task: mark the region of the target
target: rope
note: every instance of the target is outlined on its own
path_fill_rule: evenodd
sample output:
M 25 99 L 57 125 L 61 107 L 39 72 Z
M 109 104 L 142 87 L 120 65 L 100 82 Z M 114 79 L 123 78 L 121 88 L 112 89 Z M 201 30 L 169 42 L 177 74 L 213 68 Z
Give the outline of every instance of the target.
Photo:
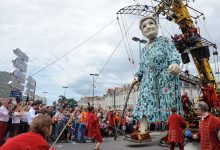
M 206 21 L 204 19 L 204 25 L 200 19 L 198 19 L 201 24 L 203 28 L 205 33 L 212 42 L 213 40 L 209 33 L 208 34 L 208 29 L 206 27 Z
M 70 121 L 72 121 L 72 119 L 76 112 L 77 111 L 79 110 L 80 106 L 77 107 L 77 108 L 72 114 L 70 118 L 67 123 L 66 123 L 64 127 L 54 142 L 50 148 L 51 149 L 52 149 L 54 145 L 55 145 L 62 134 L 63 132 L 66 128 Z
M 133 55 L 131 49 L 130 42 L 131 44 L 130 38 L 127 38 L 131 36 L 129 36 L 129 32 L 127 32 L 127 34 L 126 38 L 128 43 L 130 55 L 132 60 L 132 64 L 134 64 L 134 60 Z M 125 17 L 125 22 L 126 24 L 124 25 L 127 25 L 126 20 L 126 19 Z M 127 26 L 125 27 L 127 28 Z M 123 17 L 122 16 L 122 18 L 123 18 Z M 125 31 L 126 31 L 126 30 L 125 29 Z
M 205 19 L 203 19 L 204 25 L 199 17 L 198 19 L 202 27 L 203 27 L 204 30 L 205 36 L 207 36 L 211 41 L 213 41 L 210 35 L 209 35 L 208 29 L 206 28 L 207 25 L 206 25 L 206 22 Z M 197 2 L 193 3 L 191 2 L 191 5 L 194 5 L 195 8 L 196 8 L 196 6 L 198 7 L 199 10 L 202 12 L 203 12 L 200 6 L 199 5 Z M 197 16 L 198 16 L 197 13 L 195 11 L 192 11 Z M 195 4 L 196 4 L 196 5 Z M 203 13 L 204 14 L 204 13 Z M 203 15 L 204 16 L 204 15 Z
M 90 36 L 89 38 L 82 42 L 74 48 L 68 52 L 58 58 L 46 66 L 36 72 L 31 75 L 32 77 L 39 73 L 47 68 L 51 66 L 63 58 L 77 49 L 87 42 L 94 37 L 103 30 L 115 21 L 115 19 L 114 19 L 111 21 L 105 26 Z
M 159 25 L 161 29 L 162 34 L 164 37 L 164 34 L 163 29 L 165 31 L 170 35 L 173 35 L 167 30 L 165 29 L 167 28 L 164 28 L 162 24 L 158 22 Z
M 116 51 L 119 46 L 123 40 L 125 38 L 123 37 L 117 45 L 116 47 L 111 54 L 107 61 L 104 65 L 100 72 L 98 74 L 100 75 L 98 76 L 94 79 L 94 84 L 95 84 L 97 80 L 104 70 L 111 58 Z M 85 95 L 87 95 L 90 91 L 93 85 L 91 86 L 90 87 L 88 91 L 87 91 Z
M 128 49 L 126 43 L 125 39 L 124 42 L 124 43 L 126 50 L 129 60 L 130 62 L 132 58 L 133 61 L 133 59 L 129 50 L 131 49 L 128 41 L 128 37 L 127 34 L 126 34 L 124 34 L 126 38 L 128 46 Z M 124 30 L 125 33 L 126 33 L 126 28 L 124 24 L 124 22 L 122 16 L 121 14 L 121 16 L 122 23 Z M 120 24 L 119 19 L 116 20 L 118 20 L 118 24 L 120 28 L 121 34 L 123 36 L 122 28 Z M 132 71 L 133 73 L 133 69 L 131 65 Z
M 94 84 L 95 84 L 97 80 L 104 71 L 105 68 L 112 57 L 113 55 L 116 51 L 124 39 L 126 34 L 127 34 L 127 33 L 130 29 L 131 27 L 134 23 L 137 18 L 135 18 L 135 19 L 130 25 L 128 28 L 128 29 L 125 34 L 125 35 L 123 34 L 122 33 L 122 38 L 116 46 L 114 50 L 113 51 L 104 65 L 101 70 L 98 74 L 100 75 L 98 76 L 94 79 Z M 84 96 L 88 94 L 90 91 L 92 87 L 92 84 L 90 87 Z
M 133 59 L 131 55 L 131 59 L 129 54 L 129 53 L 125 40 L 123 40 L 125 47 L 128 58 L 130 66 L 132 71 L 132 75 L 134 76 L 134 72 L 133 67 L 131 61 L 132 58 Z M 118 24 L 121 32 L 122 38 L 123 36 L 127 37 L 126 34 L 127 36 L 126 32 L 126 28 L 125 30 L 124 28 L 125 34 L 123 34 L 122 29 L 122 28 L 118 19 L 116 20 L 118 20 Z M 122 21 L 123 23 L 123 20 Z

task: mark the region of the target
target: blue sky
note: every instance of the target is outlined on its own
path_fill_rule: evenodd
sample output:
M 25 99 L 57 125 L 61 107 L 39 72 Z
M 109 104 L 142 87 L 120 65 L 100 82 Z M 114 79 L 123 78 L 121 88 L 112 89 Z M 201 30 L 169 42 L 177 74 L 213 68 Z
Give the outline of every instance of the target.
M 150 0 L 139 1 L 127 0 L 86 0 L 82 1 L 76 0 L 72 1 L 68 0 L 0 0 L 0 52 L 1 57 L 0 62 L 0 70 L 12 72 L 14 68 L 11 61 L 15 56 L 12 49 L 19 48 L 29 56 L 28 68 L 27 75 L 32 75 L 58 58 L 72 50 L 117 17 L 116 12 L 121 8 L 138 3 L 150 5 Z M 36 94 L 44 96 L 43 92 L 48 92 L 46 96 L 49 100 L 49 103 L 57 99 L 59 95 L 63 95 L 64 91 L 63 86 L 69 87 L 66 91 L 67 98 L 76 98 L 77 100 L 82 96 L 92 96 L 92 76 L 88 75 L 91 73 L 100 73 L 100 72 L 122 37 L 119 26 L 117 21 L 114 22 L 87 42 L 79 47 L 69 54 L 53 65 L 33 76 L 37 81 L 37 85 Z M 130 83 L 133 77 L 131 67 L 129 63 L 127 54 L 123 41 L 113 55 L 103 71 L 100 75 L 96 82 L 95 94 L 100 95 L 104 94 L 107 89 Z M 220 23 L 219 17 L 220 2 L 215 0 L 204 1 L 197 0 L 192 6 L 202 11 L 206 17 L 206 21 L 198 21 L 203 35 L 211 41 L 220 45 L 219 37 L 220 33 L 218 26 Z M 131 41 L 131 36 L 143 37 L 138 29 L 138 18 L 129 32 L 128 38 L 130 39 L 131 52 L 134 60 L 133 72 L 137 71 L 138 63 L 138 43 Z M 171 23 L 161 20 L 161 34 L 167 36 L 174 33 L 172 27 L 178 32 L 177 27 Z M 136 18 L 133 16 L 124 16 L 127 27 Z M 192 74 L 196 74 L 194 65 L 192 63 L 187 66 Z M 211 63 L 214 61 L 211 58 Z

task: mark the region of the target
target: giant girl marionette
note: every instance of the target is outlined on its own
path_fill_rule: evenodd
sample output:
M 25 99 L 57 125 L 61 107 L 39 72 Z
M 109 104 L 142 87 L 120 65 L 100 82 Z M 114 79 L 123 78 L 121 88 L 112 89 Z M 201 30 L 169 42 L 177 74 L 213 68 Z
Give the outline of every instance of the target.
M 179 83 L 179 79 L 178 75 L 180 72 L 180 66 L 179 68 L 180 60 L 180 56 L 174 44 L 166 37 L 158 36 L 158 27 L 157 22 L 154 17 L 144 17 L 140 20 L 139 27 L 143 34 L 149 41 L 147 45 L 142 49 L 139 69 L 133 82 L 134 83 L 140 82 L 140 93 L 138 101 L 136 106 L 134 109 L 133 114 L 136 119 L 141 120 L 139 129 L 140 133 L 144 133 L 148 132 L 147 127 L 147 122 L 167 121 L 168 116 L 170 115 L 170 111 L 172 107 L 176 107 L 178 112 L 182 114 L 182 106 L 180 98 Z

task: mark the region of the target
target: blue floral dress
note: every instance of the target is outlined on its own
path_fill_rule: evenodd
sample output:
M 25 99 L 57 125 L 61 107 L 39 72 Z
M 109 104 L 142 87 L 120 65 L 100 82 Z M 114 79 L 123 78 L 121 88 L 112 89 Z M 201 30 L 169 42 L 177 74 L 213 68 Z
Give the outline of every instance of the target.
M 180 99 L 179 78 L 178 76 L 174 76 L 168 73 L 168 69 L 169 65 L 174 63 L 179 64 L 180 62 L 180 57 L 179 53 L 176 49 L 174 44 L 167 38 L 163 37 L 157 37 L 157 39 L 143 48 L 141 53 L 140 60 L 140 66 L 138 71 L 136 75 L 141 82 L 140 87 L 140 93 L 138 101 L 136 106 L 133 111 L 133 114 L 136 119 L 140 120 L 144 114 L 147 118 L 147 121 L 150 122 L 163 121 L 167 121 L 167 119 L 170 114 L 170 110 L 172 107 L 176 107 L 178 112 L 182 114 L 182 104 Z

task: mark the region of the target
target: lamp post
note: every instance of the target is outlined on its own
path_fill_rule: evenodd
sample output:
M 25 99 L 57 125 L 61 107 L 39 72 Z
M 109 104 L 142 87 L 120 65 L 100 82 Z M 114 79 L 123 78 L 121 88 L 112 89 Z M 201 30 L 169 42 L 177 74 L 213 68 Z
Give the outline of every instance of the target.
M 94 81 L 94 77 L 97 76 L 98 76 L 98 74 L 94 74 L 90 73 L 91 76 L 93 76 L 93 85 L 92 83 L 93 89 L 93 96 L 92 105 L 94 105 L 94 87 L 95 89 Z
M 148 42 L 146 40 L 135 37 L 132 37 L 132 40 L 136 42 L 139 42 L 139 58 L 141 55 L 141 43 L 145 44 L 146 43 Z
M 46 95 L 48 92 L 46 91 L 42 92 L 45 94 L 44 97 L 42 104 L 43 102 L 43 104 L 47 104 L 47 99 Z
M 68 87 L 69 86 L 64 86 L 61 88 L 64 88 L 64 98 L 65 96 L 66 90 Z

